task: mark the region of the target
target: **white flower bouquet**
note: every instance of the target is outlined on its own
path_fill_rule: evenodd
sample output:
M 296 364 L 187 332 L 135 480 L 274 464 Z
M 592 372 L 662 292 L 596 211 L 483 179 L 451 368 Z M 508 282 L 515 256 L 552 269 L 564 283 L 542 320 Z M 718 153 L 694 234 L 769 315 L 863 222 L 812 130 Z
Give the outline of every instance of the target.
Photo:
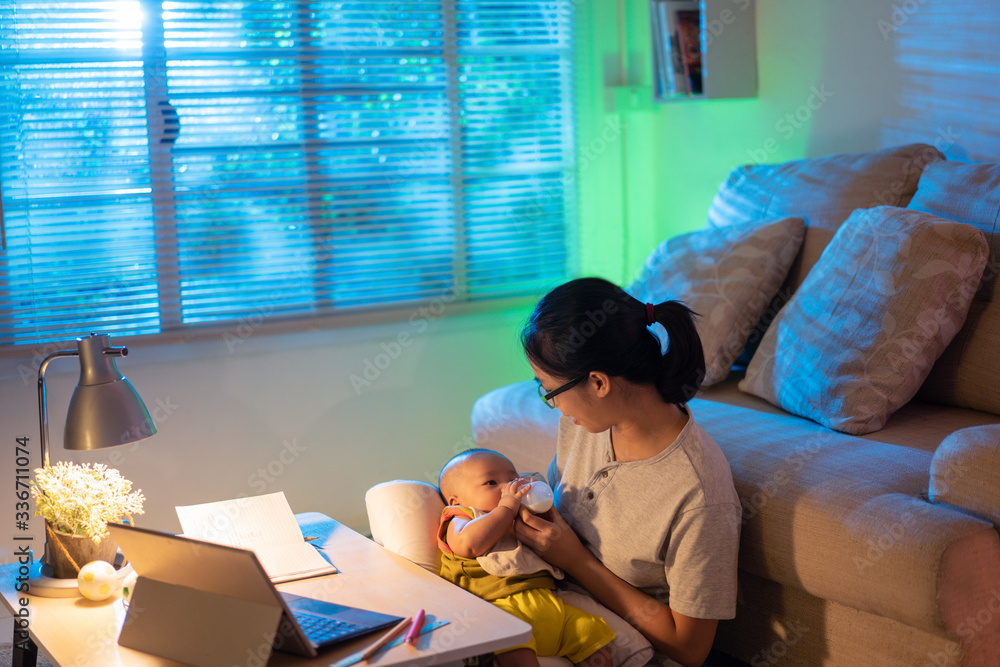
M 98 545 L 108 534 L 107 523 L 127 518 L 131 521 L 133 515 L 143 513 L 142 505 L 145 499 L 141 490 L 131 491 L 132 483 L 120 475 L 118 470 L 102 464 L 77 464 L 65 462 L 59 462 L 52 466 L 36 469 L 31 491 L 36 503 L 35 515 L 44 517 L 51 529 L 72 535 L 89 537 Z

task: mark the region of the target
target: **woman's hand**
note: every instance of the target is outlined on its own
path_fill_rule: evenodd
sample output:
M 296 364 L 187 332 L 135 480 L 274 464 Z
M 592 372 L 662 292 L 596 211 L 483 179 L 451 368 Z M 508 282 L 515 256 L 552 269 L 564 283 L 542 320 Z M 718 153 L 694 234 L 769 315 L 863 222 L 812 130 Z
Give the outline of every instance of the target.
M 544 560 L 562 569 L 580 583 L 593 597 L 626 620 L 650 640 L 655 647 L 683 665 L 701 665 L 707 657 L 712 645 L 718 621 L 687 617 L 673 610 L 666 604 L 643 593 L 610 571 L 585 547 L 572 529 L 554 508 L 541 515 L 533 514 L 522 507 L 514 526 L 516 537 L 533 549 Z
M 582 543 L 571 527 L 564 520 L 554 507 L 543 514 L 534 514 L 522 507 L 519 518 L 514 524 L 515 536 L 530 547 L 547 562 L 572 574 L 575 566 L 595 557 Z

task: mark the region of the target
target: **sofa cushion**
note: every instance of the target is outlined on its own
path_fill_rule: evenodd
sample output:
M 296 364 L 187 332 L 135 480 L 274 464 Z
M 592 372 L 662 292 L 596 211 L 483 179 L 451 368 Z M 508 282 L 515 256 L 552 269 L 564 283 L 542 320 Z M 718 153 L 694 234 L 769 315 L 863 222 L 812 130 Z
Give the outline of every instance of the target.
M 804 218 L 807 228 L 800 256 L 791 268 L 785 287 L 785 301 L 797 289 L 839 227 L 855 209 L 882 205 L 906 206 L 917 187 L 917 182 L 925 165 L 944 159 L 944 155 L 934 147 L 924 144 L 912 144 L 863 153 L 843 154 L 792 161 L 781 164 L 753 164 L 735 168 L 721 185 L 711 204 L 708 214 L 708 226 L 722 226 L 750 221 L 798 216 Z
M 702 386 L 709 386 L 726 378 L 732 366 L 784 279 L 800 248 L 804 232 L 804 224 L 801 218 L 787 218 L 776 221 L 756 221 L 719 228 L 709 228 L 674 237 L 664 242 L 651 253 L 637 279 L 625 289 L 640 301 L 658 303 L 671 299 L 681 301 L 698 314 L 697 325 L 704 348 L 706 371 Z
M 796 414 L 841 431 L 858 434 L 879 430 L 891 414 L 915 395 L 932 365 L 962 325 L 986 263 L 988 248 L 982 232 L 969 225 L 948 221 L 929 214 L 893 207 L 856 210 L 841 228 L 803 284 L 770 325 L 739 387 Z
M 945 439 L 933 456 L 930 473 L 929 497 L 932 502 L 945 503 L 962 509 L 990 521 L 1000 529 L 1000 424 L 958 430 Z
M 991 595 L 1000 595 L 1000 536 L 989 522 L 924 500 L 931 453 L 863 439 L 828 430 L 811 422 L 695 398 L 690 404 L 693 416 L 717 442 L 730 463 L 743 512 L 740 552 L 741 570 L 865 612 L 885 616 L 920 629 L 957 636 L 963 620 L 989 604 Z
M 936 402 L 1000 414 L 1000 327 L 1000 192 L 1000 164 L 969 164 L 945 161 L 929 165 L 921 175 L 917 191 L 908 207 L 960 222 L 971 224 L 983 231 L 990 245 L 990 255 L 980 287 L 971 305 L 966 324 L 938 360 L 920 391 L 920 397 Z

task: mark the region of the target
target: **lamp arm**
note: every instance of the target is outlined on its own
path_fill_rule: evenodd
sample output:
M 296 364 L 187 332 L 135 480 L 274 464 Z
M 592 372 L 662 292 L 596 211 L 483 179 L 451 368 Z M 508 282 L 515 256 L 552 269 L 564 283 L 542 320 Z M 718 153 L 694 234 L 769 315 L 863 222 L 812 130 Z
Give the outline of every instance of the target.
M 40 433 L 40 450 L 42 465 L 43 468 L 49 468 L 48 439 L 48 423 L 46 401 L 46 393 L 44 376 L 48 365 L 52 360 L 62 357 L 79 357 L 79 350 L 60 350 L 52 353 L 45 357 L 39 366 L 38 375 L 38 389 L 39 411 Z

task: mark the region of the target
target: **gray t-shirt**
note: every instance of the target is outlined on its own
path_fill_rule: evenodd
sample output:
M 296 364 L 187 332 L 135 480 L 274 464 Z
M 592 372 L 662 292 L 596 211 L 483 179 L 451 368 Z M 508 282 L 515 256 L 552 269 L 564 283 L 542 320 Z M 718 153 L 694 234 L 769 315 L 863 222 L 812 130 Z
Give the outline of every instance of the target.
M 741 524 L 741 506 L 733 484 L 730 467 L 718 445 L 695 421 L 692 415 L 676 440 L 654 458 L 640 461 L 616 462 L 613 455 L 610 430 L 593 435 L 564 416 L 560 421 L 556 456 L 548 472 L 557 509 L 593 553 L 616 575 L 685 616 L 707 619 L 729 619 L 735 616 L 738 543 Z

